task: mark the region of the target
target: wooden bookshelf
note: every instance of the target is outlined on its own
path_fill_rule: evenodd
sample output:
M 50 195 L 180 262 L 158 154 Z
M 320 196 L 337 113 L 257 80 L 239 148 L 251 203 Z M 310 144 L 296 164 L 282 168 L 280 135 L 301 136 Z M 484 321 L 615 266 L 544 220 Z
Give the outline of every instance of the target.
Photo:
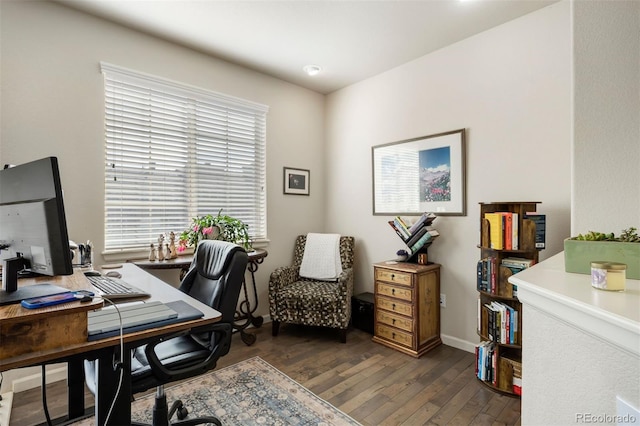
M 536 226 L 534 222 L 526 218 L 526 214 L 535 212 L 539 202 L 494 202 L 480 204 L 480 242 L 478 246 L 481 252 L 477 273 L 478 305 L 478 324 L 477 331 L 481 341 L 476 348 L 476 366 L 478 380 L 493 390 L 503 394 L 518 397 L 522 393 L 521 384 L 522 327 L 523 315 L 522 306 L 517 297 L 517 289 L 508 282 L 508 278 L 521 267 L 516 265 L 534 264 L 538 262 L 538 250 L 536 246 Z M 488 219 L 487 213 L 506 213 L 501 222 L 496 222 L 496 218 Z M 508 228 L 510 232 L 516 227 L 517 232 L 505 234 L 507 220 L 514 220 Z M 510 261 L 514 264 L 509 268 L 502 263 Z M 492 223 L 501 228 L 498 233 L 492 227 Z M 510 243 L 505 240 L 512 237 Z M 502 241 L 494 240 L 503 237 Z

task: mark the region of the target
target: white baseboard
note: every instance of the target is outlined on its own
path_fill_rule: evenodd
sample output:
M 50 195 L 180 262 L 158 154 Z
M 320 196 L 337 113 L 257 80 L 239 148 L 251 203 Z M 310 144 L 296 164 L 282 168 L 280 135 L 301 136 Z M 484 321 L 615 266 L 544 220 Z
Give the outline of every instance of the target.
M 40 373 L 34 374 L 16 379 L 12 383 L 12 389 L 14 393 L 16 393 L 39 387 L 41 386 L 42 378 Z M 67 370 L 66 366 L 62 366 L 51 370 L 47 370 L 46 375 L 46 380 L 48 384 L 67 379 Z
M 0 402 L 0 426 L 7 426 L 9 425 L 12 407 L 13 396 L 13 392 L 8 392 L 0 395 L 3 398 Z
M 441 335 L 441 339 L 443 344 L 471 353 L 475 353 L 475 348 L 477 344 L 451 336 L 447 335 Z M 270 315 L 263 316 L 264 321 L 263 324 L 271 323 Z
M 447 335 L 441 335 L 441 337 L 443 344 L 471 353 L 475 353 L 475 348 L 476 344 L 471 342 Z

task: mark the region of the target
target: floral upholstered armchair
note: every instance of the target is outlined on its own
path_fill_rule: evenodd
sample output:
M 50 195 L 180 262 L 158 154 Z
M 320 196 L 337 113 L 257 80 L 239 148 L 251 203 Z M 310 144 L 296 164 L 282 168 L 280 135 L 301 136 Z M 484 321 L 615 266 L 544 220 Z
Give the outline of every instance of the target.
M 299 235 L 296 240 L 294 254 L 294 262 L 292 266 L 279 267 L 271 274 L 269 284 L 269 306 L 272 323 L 272 335 L 277 336 L 281 322 L 335 328 L 339 329 L 341 343 L 346 343 L 346 334 L 351 315 L 351 297 L 353 293 L 353 269 L 354 237 L 340 235 L 339 248 L 342 272 L 335 281 L 326 281 L 300 277 L 300 271 L 308 235 Z

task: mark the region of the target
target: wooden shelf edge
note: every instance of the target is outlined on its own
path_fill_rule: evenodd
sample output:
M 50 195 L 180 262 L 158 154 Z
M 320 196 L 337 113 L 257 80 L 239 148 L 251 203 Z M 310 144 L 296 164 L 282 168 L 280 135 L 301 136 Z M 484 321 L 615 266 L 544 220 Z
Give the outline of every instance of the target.
M 497 299 L 501 300 L 518 302 L 519 304 L 519 299 L 516 297 L 510 297 L 504 296 L 497 294 L 495 294 L 480 290 L 475 290 L 479 293 L 493 299 Z
M 515 349 L 517 350 L 521 350 L 523 346 L 516 344 L 508 344 L 496 342 L 489 339 L 488 336 L 483 335 L 479 330 L 477 330 L 477 334 L 482 339 L 480 340 L 493 343 L 502 347 Z
M 476 379 L 491 390 L 497 393 L 507 396 L 519 399 L 521 398 L 521 396 L 512 392 L 501 389 L 488 382 L 482 380 L 478 378 Z

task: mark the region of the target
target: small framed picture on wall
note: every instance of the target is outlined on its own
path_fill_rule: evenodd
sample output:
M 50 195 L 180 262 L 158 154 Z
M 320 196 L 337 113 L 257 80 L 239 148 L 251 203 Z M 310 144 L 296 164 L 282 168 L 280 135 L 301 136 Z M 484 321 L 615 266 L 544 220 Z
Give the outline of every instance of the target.
M 284 194 L 305 195 L 309 195 L 310 181 L 310 171 L 305 169 L 300 169 L 288 167 L 284 167 L 283 176 Z

